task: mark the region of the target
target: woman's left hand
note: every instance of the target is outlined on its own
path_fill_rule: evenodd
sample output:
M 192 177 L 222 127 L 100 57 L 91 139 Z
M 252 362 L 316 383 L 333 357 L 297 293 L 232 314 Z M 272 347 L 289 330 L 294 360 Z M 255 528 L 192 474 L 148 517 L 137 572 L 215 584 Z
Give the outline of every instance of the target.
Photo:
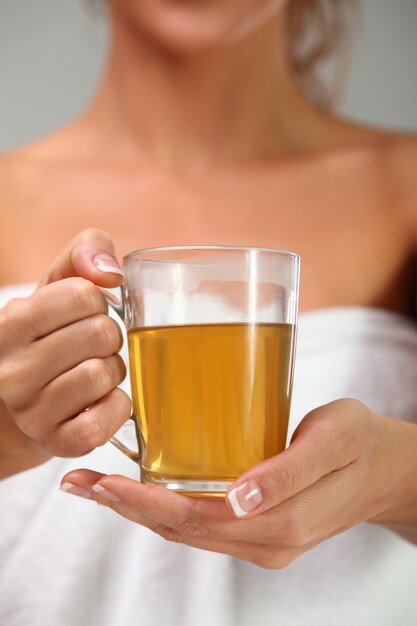
M 357 400 L 343 399 L 316 409 L 305 417 L 295 432 L 290 445 L 284 452 L 248 470 L 233 485 L 226 500 L 191 498 L 171 492 L 161 487 L 145 485 L 122 476 L 101 474 L 88 470 L 76 470 L 67 474 L 62 481 L 65 490 L 76 495 L 84 495 L 110 507 L 119 514 L 152 530 L 166 539 L 199 548 L 231 555 L 266 568 L 284 568 L 300 555 L 326 539 L 364 521 L 371 521 L 394 527 L 417 527 L 417 493 L 416 474 L 417 426 L 375 414 Z

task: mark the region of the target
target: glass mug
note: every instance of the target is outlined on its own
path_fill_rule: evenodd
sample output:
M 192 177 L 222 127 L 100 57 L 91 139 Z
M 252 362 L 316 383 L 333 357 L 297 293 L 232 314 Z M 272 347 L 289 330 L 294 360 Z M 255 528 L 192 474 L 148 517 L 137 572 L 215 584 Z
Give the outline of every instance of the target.
M 120 450 L 139 464 L 142 483 L 163 485 L 170 490 L 196 496 L 223 496 L 237 477 L 252 466 L 285 450 L 289 417 L 295 355 L 299 284 L 300 258 L 295 253 L 270 249 L 227 246 L 183 246 L 146 249 L 132 252 L 123 259 L 124 282 L 120 307 L 108 300 L 127 326 L 132 395 L 134 432 L 138 443 L 138 452 L 132 451 L 120 438 L 120 432 L 129 430 L 126 425 L 111 441 Z

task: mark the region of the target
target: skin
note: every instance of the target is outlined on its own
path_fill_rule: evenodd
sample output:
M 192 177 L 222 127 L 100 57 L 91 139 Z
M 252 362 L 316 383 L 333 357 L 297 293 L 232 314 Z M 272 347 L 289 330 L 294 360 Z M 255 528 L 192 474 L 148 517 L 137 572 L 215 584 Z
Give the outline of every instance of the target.
M 414 265 L 417 235 L 417 140 L 352 125 L 312 108 L 295 86 L 283 51 L 285 13 L 278 9 L 273 19 L 251 30 L 248 18 L 257 14 L 259 3 L 254 0 L 202 3 L 114 0 L 110 4 L 114 43 L 103 82 L 90 108 L 80 119 L 45 139 L 3 156 L 0 165 L 0 284 L 41 280 L 34 295 L 10 303 L 0 311 L 0 474 L 3 478 L 58 456 L 80 456 L 106 442 L 129 416 L 130 400 L 117 386 L 125 375 L 118 328 L 107 316 L 104 299 L 97 287 L 112 287 L 122 283 L 119 274 L 101 272 L 93 263 L 97 255 L 116 258 L 137 247 L 184 244 L 237 244 L 292 249 L 304 258 L 300 310 L 339 306 L 378 307 L 415 317 Z M 288 450 L 241 475 L 234 488 L 255 480 L 263 501 L 244 518 L 236 519 L 228 502 L 192 499 L 119 476 L 106 476 L 86 470 L 73 471 L 62 479 L 73 484 L 72 493 L 97 500 L 170 540 L 229 554 L 268 568 L 281 568 L 325 539 L 363 521 L 382 524 L 417 544 L 417 426 L 376 414 L 356 400 L 344 399 L 314 410 L 304 418 Z

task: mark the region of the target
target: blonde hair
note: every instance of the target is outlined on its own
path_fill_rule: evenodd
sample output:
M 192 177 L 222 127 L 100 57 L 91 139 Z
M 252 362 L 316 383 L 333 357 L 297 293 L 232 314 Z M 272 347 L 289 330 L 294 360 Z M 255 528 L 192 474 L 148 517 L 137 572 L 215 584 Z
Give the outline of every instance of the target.
M 294 75 L 307 97 L 314 103 L 323 108 L 330 108 L 334 102 L 343 83 L 346 73 L 347 46 L 350 41 L 349 35 L 349 23 L 357 4 L 356 0 L 288 0 L 286 11 L 286 26 L 289 62 Z M 335 59 L 334 76 L 330 85 L 320 77 L 319 71 L 321 65 L 332 57 Z

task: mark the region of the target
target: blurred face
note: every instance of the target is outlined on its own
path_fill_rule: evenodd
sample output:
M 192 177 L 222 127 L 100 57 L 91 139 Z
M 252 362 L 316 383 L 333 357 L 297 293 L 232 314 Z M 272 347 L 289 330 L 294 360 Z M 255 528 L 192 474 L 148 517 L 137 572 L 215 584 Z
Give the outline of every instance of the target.
M 132 27 L 141 29 L 155 44 L 175 55 L 185 56 L 201 53 L 222 45 L 227 45 L 244 38 L 278 16 L 281 12 L 286 0 L 109 0 L 114 12 Z

